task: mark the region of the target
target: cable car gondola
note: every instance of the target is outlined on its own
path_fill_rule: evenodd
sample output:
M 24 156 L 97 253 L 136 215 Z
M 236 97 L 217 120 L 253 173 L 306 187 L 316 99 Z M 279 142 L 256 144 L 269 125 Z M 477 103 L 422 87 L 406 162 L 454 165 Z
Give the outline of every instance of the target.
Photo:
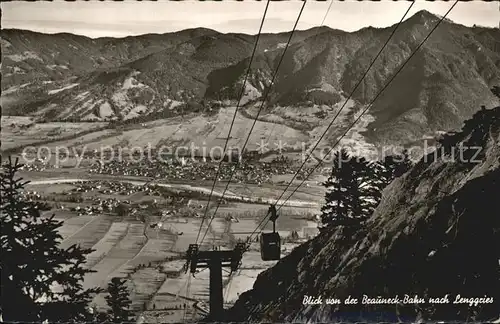
M 275 229 L 275 223 L 277 218 L 278 218 L 275 205 L 271 205 L 269 209 L 269 213 L 271 214 L 270 219 L 273 223 L 273 232 L 267 233 L 261 233 L 260 243 L 261 255 L 261 260 L 266 261 L 280 260 L 281 252 L 281 238 L 279 234 Z

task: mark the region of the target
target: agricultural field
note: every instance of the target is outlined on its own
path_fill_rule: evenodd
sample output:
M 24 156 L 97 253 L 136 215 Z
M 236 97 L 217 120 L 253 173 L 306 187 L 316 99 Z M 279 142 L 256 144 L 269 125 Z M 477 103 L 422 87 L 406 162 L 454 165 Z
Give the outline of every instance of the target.
M 122 222 L 114 222 L 110 227 L 108 231 L 102 239 L 93 246 L 94 251 L 91 254 L 87 255 L 87 260 L 86 265 L 88 268 L 92 268 L 104 258 L 119 241 L 121 241 L 127 233 L 128 227 L 128 223 Z
M 172 278 L 166 278 L 164 282 L 158 290 L 155 297 L 153 298 L 153 302 L 161 305 L 161 301 L 163 300 L 162 296 L 169 296 L 173 295 L 176 296 L 181 295 L 185 297 L 186 291 L 185 293 L 187 283 L 187 279 L 188 275 L 183 273 L 181 276 Z M 183 265 L 178 264 L 181 266 L 174 270 L 170 271 L 181 271 Z M 170 300 L 169 298 L 166 299 Z M 164 307 L 159 307 L 162 308 Z
M 41 135 L 48 134 L 52 135 L 53 142 L 59 145 L 64 144 L 68 147 L 84 145 L 91 150 L 125 143 L 131 146 L 141 146 L 150 145 L 154 148 L 158 145 L 170 145 L 185 142 L 188 137 L 196 146 L 209 148 L 223 144 L 229 130 L 229 126 L 234 114 L 235 107 L 228 107 L 219 111 L 217 115 L 211 117 L 195 115 L 165 119 L 161 119 L 146 123 L 127 126 L 124 131 L 100 130 L 106 124 L 102 122 L 63 123 L 48 123 L 41 127 L 28 132 L 21 132 L 13 143 L 22 143 L 31 144 L 36 143 L 35 134 Z M 248 149 L 256 149 L 261 137 L 271 135 L 269 142 L 273 143 L 285 136 L 290 146 L 300 147 L 299 141 L 307 141 L 308 136 L 301 132 L 285 125 L 261 121 L 256 124 L 248 145 Z M 251 126 L 250 119 L 238 113 L 234 125 L 231 145 L 242 147 Z M 24 118 L 26 123 L 30 121 L 29 117 L 7 117 L 6 121 L 2 120 L 2 126 L 10 126 L 15 119 Z M 92 132 L 60 141 L 72 130 L 73 135 L 83 131 L 96 130 Z
M 53 209 L 42 211 L 44 217 L 53 216 L 63 224 L 58 230 L 62 237 L 61 247 L 67 248 L 75 244 L 94 249 L 87 257 L 85 267 L 94 271 L 84 277 L 83 288 L 101 287 L 105 288 L 113 276 L 126 279 L 132 301 L 132 309 L 148 320 L 165 323 L 178 321 L 185 317 L 197 318 L 206 312 L 209 299 L 209 269 L 201 270 L 193 276 L 185 271 L 185 254 L 191 244 L 197 242 L 202 250 L 216 249 L 232 249 L 238 241 L 245 241 L 254 231 L 253 240 L 261 233 L 257 226 L 266 215 L 269 207 L 266 202 L 250 201 L 240 197 L 277 197 L 282 190 L 281 186 L 257 185 L 231 184 L 226 194 L 236 197 L 218 204 L 216 193 L 224 191 L 225 183 L 217 183 L 204 221 L 202 225 L 212 181 L 174 182 L 160 181 L 150 187 L 145 185 L 147 179 L 143 177 L 87 174 L 81 169 L 49 169 L 41 171 L 23 171 L 23 178 L 33 181 L 26 186 L 27 193 L 39 200 L 46 202 Z M 240 269 L 231 275 L 223 271 L 225 304 L 233 303 L 241 293 L 251 288 L 258 274 L 277 262 L 262 262 L 258 243 L 254 241 L 244 255 Z M 277 224 L 278 233 L 286 240 L 296 230 L 301 238 L 302 228 L 314 226 L 313 220 L 318 211 L 315 195 L 322 195 L 320 187 L 311 190 L 297 196 L 305 202 L 303 207 L 281 207 Z M 93 304 L 99 309 L 106 309 L 105 292 L 94 297 Z M 284 240 L 282 252 L 285 256 L 296 244 Z M 269 222 L 264 231 L 273 230 Z M 218 205 L 216 216 L 211 220 Z
M 52 141 L 56 141 L 74 136 L 75 134 L 92 132 L 104 127 L 107 123 L 96 122 L 94 123 L 82 122 L 77 123 L 61 122 L 37 123 L 32 117 L 18 116 L 2 116 L 1 123 L 2 150 L 5 150 L 28 145 L 45 143 Z
M 66 242 L 70 241 L 72 237 L 96 218 L 98 216 L 86 215 L 80 215 L 82 216 L 71 217 L 64 221 L 63 225 L 58 229 L 60 234 L 63 237 L 62 246 L 68 245 Z
M 164 260 L 169 257 L 179 256 L 178 252 L 174 252 L 174 240 L 152 239 L 148 239 L 147 243 L 144 246 L 141 251 L 137 254 L 135 258 L 128 263 L 134 267 L 141 265 L 146 265 L 150 263 L 157 263 Z
M 227 231 L 227 227 L 229 226 L 228 222 L 222 217 L 218 215 L 219 216 L 215 217 L 211 220 L 210 229 L 209 233 L 213 234 L 210 236 L 218 238 Z
M 79 222 L 79 228 L 70 235 L 65 238 L 64 239 L 61 244 L 61 248 L 67 248 L 73 245 L 79 245 L 83 248 L 90 248 L 94 246 L 101 238 L 105 236 L 108 231 L 110 227 L 112 222 L 113 216 L 107 215 L 95 215 L 93 216 L 84 215 L 77 217 L 88 217 L 83 219 L 86 223 Z M 64 228 L 66 222 L 64 222 L 62 228 Z
M 254 283 L 259 273 L 265 270 L 265 268 L 258 270 L 241 270 L 236 273 L 226 287 L 225 302 L 230 303 L 234 303 L 238 298 L 241 293 L 246 291 L 252 289 Z

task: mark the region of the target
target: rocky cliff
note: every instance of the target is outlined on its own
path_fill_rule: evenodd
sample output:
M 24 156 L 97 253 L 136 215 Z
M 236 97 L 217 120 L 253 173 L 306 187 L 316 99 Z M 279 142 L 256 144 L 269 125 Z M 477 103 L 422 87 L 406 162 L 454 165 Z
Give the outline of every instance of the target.
M 275 266 L 264 272 L 257 279 L 252 290 L 244 293 L 232 308 L 227 311 L 227 321 L 313 322 L 360 321 L 364 322 L 397 321 L 495 321 L 500 315 L 500 215 L 499 211 L 500 173 L 500 107 L 490 110 L 482 110 L 464 125 L 462 131 L 447 137 L 437 151 L 422 158 L 411 170 L 388 186 L 383 193 L 383 199 L 364 228 L 351 233 L 345 228 L 330 229 L 297 248 Z M 322 304 L 303 305 L 305 296 L 322 297 Z M 384 304 L 367 304 L 367 299 L 383 299 L 398 296 L 398 300 L 386 300 Z M 441 298 L 449 303 L 429 303 L 429 298 Z M 344 301 L 348 296 L 359 303 L 346 305 Z M 327 299 L 339 299 L 341 304 L 327 304 Z M 415 303 L 421 298 L 426 303 Z

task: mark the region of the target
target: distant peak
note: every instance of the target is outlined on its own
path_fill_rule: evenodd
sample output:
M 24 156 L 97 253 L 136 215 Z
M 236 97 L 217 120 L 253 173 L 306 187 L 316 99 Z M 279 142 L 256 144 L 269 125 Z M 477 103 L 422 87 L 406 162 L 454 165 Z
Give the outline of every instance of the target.
M 323 26 L 316 26 L 309 29 L 310 30 L 333 30 L 333 28 L 330 28 L 332 27 L 321 25 Z
M 411 17 L 410 20 L 423 22 L 440 20 L 444 17 L 430 12 L 426 10 L 420 10 Z M 452 23 L 454 22 L 447 18 L 446 18 L 443 20 Z
M 426 10 L 421 10 L 414 14 L 415 17 L 425 17 L 434 18 L 438 18 L 438 16 Z
M 211 29 L 203 27 L 197 27 L 193 28 L 190 28 L 179 31 L 180 32 L 184 33 L 188 33 L 200 35 L 205 35 L 220 34 L 218 31 Z

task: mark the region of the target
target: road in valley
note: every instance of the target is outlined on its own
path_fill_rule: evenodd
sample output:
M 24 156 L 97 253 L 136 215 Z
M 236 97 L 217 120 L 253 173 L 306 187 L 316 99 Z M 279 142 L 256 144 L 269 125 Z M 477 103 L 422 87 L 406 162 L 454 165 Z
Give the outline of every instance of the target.
M 185 190 L 190 191 L 197 192 L 208 195 L 210 194 L 210 189 L 203 187 L 189 185 L 185 184 L 145 181 L 126 179 L 122 179 L 115 177 L 113 178 L 104 176 L 100 177 L 98 175 L 94 175 L 86 179 L 78 178 L 51 178 L 47 179 L 30 181 L 29 185 L 33 186 L 38 185 L 45 185 L 94 181 L 92 180 L 115 181 L 129 183 L 135 185 L 153 184 L 162 187 Z M 269 198 L 242 196 L 244 195 L 237 195 L 227 190 L 223 197 L 225 198 L 242 202 L 265 204 L 272 204 L 276 203 L 276 199 Z M 304 207 L 317 208 L 319 205 L 315 202 L 299 200 L 288 200 L 284 205 L 288 207 Z M 212 195 L 215 197 L 222 197 L 222 193 L 214 190 Z

